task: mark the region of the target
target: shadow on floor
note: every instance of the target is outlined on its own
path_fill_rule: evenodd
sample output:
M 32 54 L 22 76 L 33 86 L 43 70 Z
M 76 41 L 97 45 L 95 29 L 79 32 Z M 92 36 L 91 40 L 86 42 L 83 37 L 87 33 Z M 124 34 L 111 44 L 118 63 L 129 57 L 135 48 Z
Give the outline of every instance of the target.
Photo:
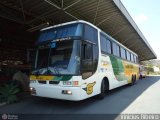
M 133 86 L 129 86 L 127 85 L 113 90 L 108 93 L 106 97 L 102 100 L 99 100 L 94 97 L 81 101 L 76 102 L 72 101 L 59 100 L 47 98 L 35 97 L 30 97 L 25 100 L 18 103 L 13 104 L 0 107 L 0 113 L 4 113 L 23 114 L 27 114 L 45 115 L 41 118 L 47 118 L 46 114 L 51 116 L 55 116 L 55 114 L 57 118 L 58 116 L 62 117 L 71 116 L 73 119 L 73 114 L 75 117 L 81 118 L 89 116 L 93 118 L 102 117 L 101 119 L 106 116 L 107 117 L 108 116 L 114 119 L 119 113 L 120 113 L 134 101 L 135 101 L 137 97 L 141 95 L 144 91 L 155 83 L 160 80 L 160 76 L 150 76 L 140 80 Z

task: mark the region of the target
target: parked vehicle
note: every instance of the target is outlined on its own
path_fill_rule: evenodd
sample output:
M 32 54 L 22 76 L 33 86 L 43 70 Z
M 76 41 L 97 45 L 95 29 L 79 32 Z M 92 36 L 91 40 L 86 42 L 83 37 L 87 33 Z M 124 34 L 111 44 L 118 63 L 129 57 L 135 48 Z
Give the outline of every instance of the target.
M 141 79 L 146 77 L 146 73 L 145 66 L 144 65 L 140 65 L 139 71 L 140 69 L 139 78 Z
M 101 98 L 104 98 L 105 94 L 105 91 L 113 89 L 127 84 L 134 85 L 139 77 L 139 70 L 138 55 L 117 41 L 106 33 L 105 33 L 95 26 L 90 23 L 83 21 L 76 21 L 49 27 L 44 29 L 40 31 L 40 36 L 37 42 L 37 49 L 35 63 L 34 68 L 30 76 L 30 86 L 31 94 L 37 96 L 76 101 L 81 100 L 97 95 Z

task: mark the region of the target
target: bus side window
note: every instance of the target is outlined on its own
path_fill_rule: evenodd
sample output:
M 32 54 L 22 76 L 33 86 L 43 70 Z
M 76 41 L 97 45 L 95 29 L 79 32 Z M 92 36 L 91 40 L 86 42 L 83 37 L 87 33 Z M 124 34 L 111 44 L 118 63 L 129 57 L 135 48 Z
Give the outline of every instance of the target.
M 134 54 L 134 62 L 137 63 L 136 56 Z
M 130 56 L 130 52 L 128 51 L 126 51 L 127 56 L 127 60 L 130 61 L 131 57 Z
M 83 41 L 82 45 L 81 54 L 82 58 L 81 63 L 82 64 L 81 67 L 82 78 L 85 79 L 86 79 L 92 75 L 93 73 L 93 45 L 89 43 L 84 43 Z
M 120 49 L 121 57 L 121 58 L 126 59 L 126 50 L 125 49 L 121 47 Z
M 82 52 L 83 57 L 82 55 L 83 60 L 92 59 L 92 54 L 93 56 L 92 51 L 92 45 L 90 44 L 83 44 L 83 49 L 82 47 L 83 51 L 82 49 L 83 53 Z
M 133 54 L 131 52 L 131 62 L 134 62 Z

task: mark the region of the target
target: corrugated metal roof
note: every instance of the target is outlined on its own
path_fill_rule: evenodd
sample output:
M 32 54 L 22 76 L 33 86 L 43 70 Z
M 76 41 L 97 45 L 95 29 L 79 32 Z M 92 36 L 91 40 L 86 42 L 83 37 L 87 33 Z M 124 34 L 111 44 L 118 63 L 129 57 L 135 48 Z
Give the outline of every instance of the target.
M 151 47 L 129 14 L 123 5 L 120 0 L 33 0 L 19 0 L 22 2 L 18 2 L 14 0 L 1 0 L 0 3 L 15 10 L 20 12 L 23 17 L 21 18 L 23 23 L 29 26 L 32 26 L 37 25 L 44 22 L 50 22 L 52 26 L 53 25 L 66 22 L 71 21 L 78 19 L 84 20 L 90 22 L 98 27 L 126 46 L 133 51 L 139 55 L 140 60 L 156 59 L 156 55 Z

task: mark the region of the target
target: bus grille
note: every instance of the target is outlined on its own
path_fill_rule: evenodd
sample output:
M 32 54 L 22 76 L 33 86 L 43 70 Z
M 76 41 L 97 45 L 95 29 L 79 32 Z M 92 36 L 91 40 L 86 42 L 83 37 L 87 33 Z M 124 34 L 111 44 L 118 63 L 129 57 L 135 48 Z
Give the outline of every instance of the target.
M 49 84 L 59 84 L 60 81 L 49 81 Z
M 38 83 L 42 84 L 46 84 L 46 81 L 42 81 L 38 80 Z

